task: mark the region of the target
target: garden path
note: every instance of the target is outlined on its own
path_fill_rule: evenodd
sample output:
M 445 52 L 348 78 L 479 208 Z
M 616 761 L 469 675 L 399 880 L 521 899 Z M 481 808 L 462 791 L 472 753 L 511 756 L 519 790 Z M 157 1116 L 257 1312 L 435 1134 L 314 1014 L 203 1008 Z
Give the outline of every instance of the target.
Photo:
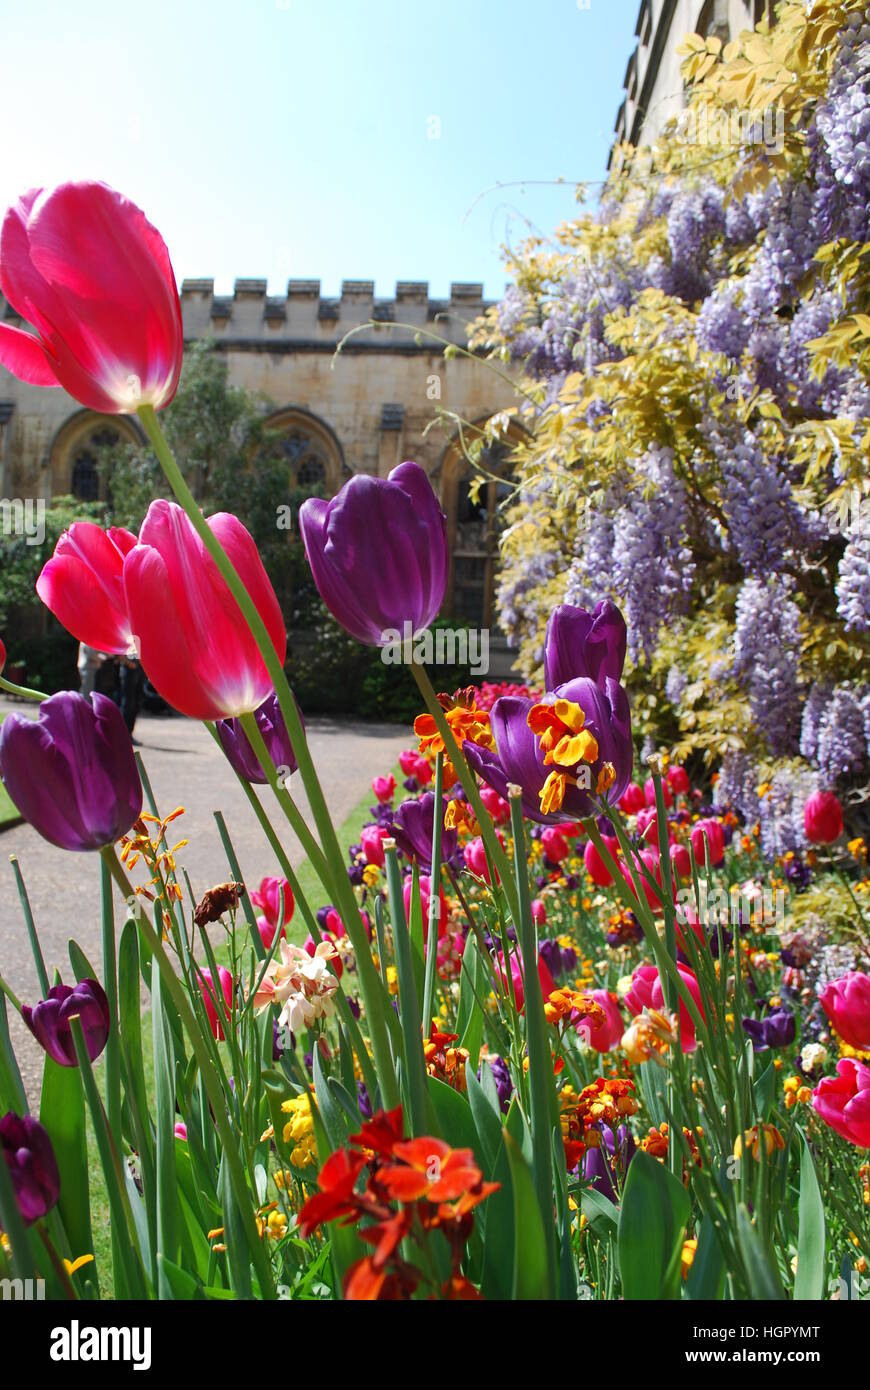
M 196 896 L 231 877 L 212 813 L 223 811 L 244 877 L 251 884 L 278 870 L 253 813 L 228 764 L 202 725 L 184 718 L 141 715 L 136 726 L 136 737 L 161 815 L 183 803 L 186 814 L 173 823 L 173 843 L 184 837 L 190 841 L 177 858 L 188 871 Z M 56 967 L 71 981 L 66 941 L 73 936 L 95 965 L 100 959 L 100 910 L 99 865 L 96 855 L 65 852 L 44 842 L 29 825 L 19 824 L 0 833 L 0 973 L 23 1002 L 36 999 L 36 979 L 9 858 L 16 854 L 25 880 L 50 977 Z M 373 777 L 394 767 L 399 752 L 412 741 L 407 726 L 324 717 L 306 718 L 308 740 L 334 822 L 338 827 L 360 801 Z M 41 1074 L 41 1051 L 10 1007 L 10 1024 L 27 1091 L 35 1099 Z M 306 857 L 285 821 L 282 838 L 294 867 Z M 298 774 L 292 777 L 290 790 L 311 825 L 308 804 Z M 0 697 L 0 715 L 23 706 Z

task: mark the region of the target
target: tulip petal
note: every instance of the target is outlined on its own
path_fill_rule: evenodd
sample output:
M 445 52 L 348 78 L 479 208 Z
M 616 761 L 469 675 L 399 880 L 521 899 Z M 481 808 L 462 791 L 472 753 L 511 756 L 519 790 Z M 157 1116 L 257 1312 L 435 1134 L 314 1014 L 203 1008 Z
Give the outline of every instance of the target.
M 112 654 L 123 654 L 131 649 L 132 637 L 123 584 L 123 554 L 119 544 L 128 548 L 136 542 L 131 533 L 115 528 L 108 534 L 92 523 L 76 522 L 58 540 L 53 557 L 45 565 L 36 583 L 36 592 L 49 609 L 73 636 L 100 651 Z
M 29 384 L 46 387 L 56 387 L 60 385 L 45 348 L 35 336 L 12 326 L 0 324 L 0 363 L 18 379 Z

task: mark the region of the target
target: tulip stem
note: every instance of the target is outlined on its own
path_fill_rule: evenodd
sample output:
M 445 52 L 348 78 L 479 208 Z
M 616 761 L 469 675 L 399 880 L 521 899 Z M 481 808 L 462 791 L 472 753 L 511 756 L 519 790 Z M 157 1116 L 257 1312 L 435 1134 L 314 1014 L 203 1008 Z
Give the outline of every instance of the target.
M 5 980 L 0 975 L 0 991 L 5 995 L 16 1010 L 20 1015 L 22 1011 L 22 1006 L 19 1000 Z
M 264 622 L 235 567 L 201 513 L 161 431 L 152 405 L 141 405 L 137 413 L 175 495 L 220 572 L 254 636 L 275 691 L 327 861 L 337 906 L 354 949 L 383 1104 L 389 1109 L 399 1104 L 399 1091 L 391 1051 L 380 982 L 328 808 L 306 738 L 299 712 L 280 660 Z
M 434 780 L 433 827 L 430 873 L 430 893 L 426 964 L 425 969 L 422 1015 L 423 1030 L 427 1037 L 431 1023 L 437 967 L 437 954 L 441 896 L 441 848 L 443 817 L 443 754 L 439 752 L 436 756 Z
M 485 847 L 500 876 L 512 919 L 516 925 L 519 915 L 519 904 L 509 862 L 495 832 L 494 824 L 482 801 L 476 779 L 459 748 L 424 666 L 412 659 L 411 670 L 425 703 L 445 744 L 445 751 L 454 769 L 478 821 Z
M 30 905 L 28 896 L 18 861 L 17 856 L 11 854 L 10 859 L 15 877 L 31 949 L 42 995 L 44 999 L 48 996 L 50 987 L 49 980 Z
M 101 859 L 101 912 L 104 985 L 108 1002 L 110 1025 L 106 1049 L 106 1069 L 105 1076 L 108 1123 L 115 1146 L 121 1146 L 121 1080 L 119 1014 L 116 939 L 111 876 L 105 861 Z
M 18 697 L 41 702 L 49 698 L 45 693 L 25 687 L 19 686 L 0 676 L 0 689 Z
M 227 1117 L 226 1098 L 184 989 L 174 971 L 160 939 L 144 912 L 137 917 L 138 928 L 159 968 L 164 986 L 171 998 L 192 1046 L 206 1090 L 221 1141 L 230 1179 L 238 1207 L 238 1216 L 246 1235 L 251 1261 L 259 1277 L 261 1297 L 275 1297 L 271 1266 L 253 1219 L 253 1202 L 240 1159 L 236 1140 Z M 107 846 L 99 852 L 126 902 L 134 895 L 132 887 L 117 858 L 113 846 Z

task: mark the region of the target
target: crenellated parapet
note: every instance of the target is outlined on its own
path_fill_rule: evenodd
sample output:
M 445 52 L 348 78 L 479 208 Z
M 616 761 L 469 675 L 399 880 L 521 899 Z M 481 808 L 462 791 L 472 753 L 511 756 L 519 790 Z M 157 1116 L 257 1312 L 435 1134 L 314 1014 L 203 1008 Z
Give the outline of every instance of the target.
M 185 279 L 180 287 L 185 336 L 189 341 L 209 337 L 230 349 L 256 351 L 331 351 L 349 331 L 360 328 L 344 350 L 407 351 L 432 349 L 431 342 L 416 343 L 416 333 L 426 329 L 456 343 L 465 343 L 468 325 L 489 306 L 480 282 L 452 282 L 448 299 L 430 297 L 428 281 L 398 281 L 393 298 L 376 297 L 373 280 L 343 280 L 339 297 L 323 296 L 319 280 L 290 279 L 285 295 L 269 295 L 266 279 L 238 278 L 232 296 L 216 295 L 212 279 Z

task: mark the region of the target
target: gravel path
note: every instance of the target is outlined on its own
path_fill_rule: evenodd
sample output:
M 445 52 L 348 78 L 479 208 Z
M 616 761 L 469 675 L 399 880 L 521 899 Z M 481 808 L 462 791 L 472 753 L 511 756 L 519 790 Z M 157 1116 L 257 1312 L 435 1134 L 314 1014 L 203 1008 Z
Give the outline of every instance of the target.
M 142 716 L 137 723 L 136 736 L 161 815 L 183 803 L 186 813 L 173 824 L 176 839 L 189 839 L 178 860 L 188 869 L 196 896 L 230 875 L 212 813 L 223 811 L 245 879 L 250 883 L 278 870 L 252 811 L 229 766 L 202 725 L 179 717 Z M 99 861 L 95 855 L 69 853 L 47 844 L 25 823 L 0 832 L 0 972 L 23 1002 L 36 1000 L 36 978 L 8 856 L 16 854 L 26 883 L 49 974 L 59 967 L 66 980 L 72 980 L 67 951 L 68 938 L 74 937 L 95 965 L 100 959 Z M 306 719 L 308 740 L 336 827 L 350 814 L 374 776 L 388 772 L 411 739 L 408 727 L 315 717 Z M 43 1054 L 10 1007 L 12 1039 L 29 1095 L 37 1095 Z M 285 823 L 284 844 L 295 867 L 305 858 L 296 838 Z M 297 774 L 289 787 L 310 825 L 308 802 Z M 22 706 L 0 698 L 0 714 Z M 259 790 L 275 805 L 267 787 Z

